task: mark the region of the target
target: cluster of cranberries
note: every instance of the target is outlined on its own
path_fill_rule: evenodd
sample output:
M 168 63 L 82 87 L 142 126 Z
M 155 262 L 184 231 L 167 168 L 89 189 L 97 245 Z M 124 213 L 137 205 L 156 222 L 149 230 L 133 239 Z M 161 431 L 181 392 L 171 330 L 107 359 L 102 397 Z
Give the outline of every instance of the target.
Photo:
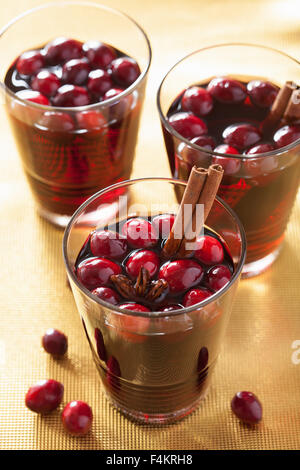
M 123 309 L 146 312 L 153 311 L 170 311 L 192 306 L 206 299 L 229 282 L 232 275 L 232 269 L 226 257 L 222 243 L 214 236 L 207 234 L 198 237 L 193 257 L 167 260 L 163 258 L 161 250 L 175 219 L 174 214 L 163 214 L 154 217 L 152 221 L 138 217 L 128 219 L 122 226 L 120 233 L 110 230 L 99 230 L 91 232 L 79 256 L 76 265 L 76 274 L 80 282 L 97 297 Z M 133 299 L 124 299 L 120 293 L 115 290 L 111 280 L 112 275 L 124 274 L 135 283 L 141 268 L 147 269 L 151 280 L 163 280 L 167 282 L 168 287 L 162 296 L 150 303 L 141 297 L 138 302 Z
M 110 45 L 97 41 L 91 40 L 83 43 L 71 38 L 58 37 L 40 49 L 23 52 L 16 61 L 15 66 L 16 75 L 13 82 L 23 84 L 23 88 L 16 92 L 16 95 L 23 99 L 31 101 L 38 104 L 59 107 L 78 107 L 100 102 L 114 97 L 122 92 L 134 82 L 140 74 L 140 69 L 137 63 L 133 58 L 123 55 Z M 45 113 L 44 120 L 40 125 L 61 125 L 64 131 L 73 130 L 76 126 L 89 128 L 92 121 L 100 127 L 103 123 L 103 117 L 99 111 L 88 111 L 78 114 L 78 122 L 74 122 L 71 116 L 65 113 L 49 112 Z
M 63 400 L 64 390 L 64 384 L 52 379 L 42 380 L 30 387 L 25 396 L 25 404 L 30 410 L 40 414 L 45 414 L 57 409 Z M 61 415 L 62 423 L 65 429 L 72 435 L 84 435 L 88 433 L 91 428 L 93 417 L 92 411 L 90 407 L 87 403 L 80 400 L 75 400 L 66 404 Z M 48 329 L 42 338 L 42 345 L 46 352 L 57 358 L 62 356 L 67 352 L 68 346 L 68 341 L 66 335 L 61 331 L 54 329 Z
M 283 147 L 300 138 L 300 123 L 292 125 L 286 125 L 275 131 L 272 136 L 264 136 L 260 125 L 256 125 L 252 122 L 242 122 L 243 118 L 242 114 L 246 108 L 252 107 L 258 111 L 264 110 L 268 111 L 276 98 L 279 88 L 270 82 L 258 80 L 253 80 L 246 84 L 234 79 L 225 77 L 212 78 L 206 87 L 195 85 L 188 88 L 181 94 L 175 110 L 169 112 L 168 119 L 171 126 L 181 135 L 195 144 L 208 150 L 231 155 L 242 154 L 246 156 L 264 153 Z M 224 127 L 221 134 L 221 141 L 216 142 L 216 136 L 209 134 L 211 120 L 216 120 L 214 113 L 216 105 L 220 114 L 216 119 L 221 120 L 230 106 L 236 111 L 236 122 Z M 226 168 L 226 160 L 224 156 L 224 163 Z

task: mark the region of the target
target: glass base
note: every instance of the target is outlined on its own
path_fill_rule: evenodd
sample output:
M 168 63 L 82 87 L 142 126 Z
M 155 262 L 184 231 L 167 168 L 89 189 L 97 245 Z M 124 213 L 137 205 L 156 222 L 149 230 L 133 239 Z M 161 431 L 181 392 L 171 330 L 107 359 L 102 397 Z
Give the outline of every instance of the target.
M 274 262 L 278 257 L 281 251 L 282 247 L 282 245 L 281 244 L 278 248 L 268 255 L 261 259 L 247 264 L 248 263 L 245 264 L 242 273 L 242 279 L 245 279 L 253 277 L 258 275 L 262 273 L 268 269 Z
M 127 408 L 122 405 L 122 406 L 114 400 L 109 396 L 105 390 L 104 393 L 108 401 L 124 415 L 129 419 L 135 422 L 142 424 L 150 424 L 161 425 L 170 424 L 178 421 L 189 415 L 198 408 L 200 404 L 204 401 L 208 393 L 209 387 L 199 396 L 199 398 L 190 405 L 188 407 L 168 413 L 156 414 L 149 414 Z
M 37 206 L 37 210 L 40 216 L 45 219 L 49 222 L 60 228 L 65 229 L 69 222 L 72 216 L 57 214 L 50 212 L 43 208 Z

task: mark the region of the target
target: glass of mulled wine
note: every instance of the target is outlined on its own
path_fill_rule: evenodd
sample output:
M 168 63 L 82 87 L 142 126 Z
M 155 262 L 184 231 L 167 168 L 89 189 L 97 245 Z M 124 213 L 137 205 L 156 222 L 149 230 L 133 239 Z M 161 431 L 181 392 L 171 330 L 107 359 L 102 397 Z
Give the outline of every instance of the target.
M 300 99 L 292 101 L 295 114 L 280 118 L 271 127 L 266 125 L 275 101 L 287 81 L 296 89 L 300 84 L 300 66 L 299 62 L 279 51 L 267 47 L 244 44 L 224 44 L 195 51 L 176 63 L 164 77 L 158 90 L 157 102 L 166 148 L 173 177 L 186 181 L 193 166 L 207 167 L 212 163 L 219 163 L 225 170 L 218 194 L 237 214 L 244 226 L 247 240 L 247 255 L 242 277 L 251 277 L 264 271 L 275 261 L 281 249 L 285 231 L 298 189 L 300 172 Z
M 83 2 L 57 2 L 35 8 L 19 16 L 2 29 L 0 33 L 1 67 L 0 81 L 7 113 L 22 161 L 23 167 L 40 214 L 55 225 L 65 227 L 74 211 L 95 192 L 114 183 L 129 179 L 131 174 L 147 75 L 151 60 L 151 47 L 145 32 L 135 21 L 123 13 L 97 3 Z
M 63 242 L 63 251 L 67 273 L 82 322 L 103 387 L 111 403 L 127 416 L 145 423 L 167 423 L 181 418 L 192 412 L 206 395 L 229 319 L 234 296 L 245 259 L 246 245 L 244 230 L 238 218 L 226 203 L 216 197 L 203 230 L 197 239 L 193 255 L 185 258 L 172 257 L 168 259 L 162 255 L 162 248 L 174 222 L 186 183 L 175 179 L 145 178 L 116 184 L 95 194 L 76 211 L 66 229 Z

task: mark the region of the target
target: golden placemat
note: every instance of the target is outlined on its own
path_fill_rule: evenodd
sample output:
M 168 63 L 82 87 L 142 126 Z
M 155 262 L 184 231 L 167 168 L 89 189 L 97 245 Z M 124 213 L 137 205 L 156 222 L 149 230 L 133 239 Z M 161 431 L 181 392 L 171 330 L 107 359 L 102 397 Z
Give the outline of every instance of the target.
M 300 269 L 299 239 L 300 197 L 295 207 L 288 228 L 283 251 L 271 270 L 260 276 L 240 283 L 227 333 L 209 394 L 198 410 L 182 421 L 165 427 L 138 425 L 128 420 L 109 404 L 104 396 L 75 305 L 71 291 L 67 288 L 61 246 L 63 233 L 40 218 L 35 212 L 32 198 L 26 183 L 4 113 L 1 109 L 0 122 L 1 141 L 0 164 L 0 296 L 1 300 L 0 339 L 0 449 L 70 450 L 75 449 L 113 450 L 170 449 L 300 449 L 300 364 L 292 360 L 293 342 L 300 339 L 299 291 Z M 161 76 L 175 60 L 199 46 L 234 40 L 241 40 L 272 45 L 280 48 L 293 55 L 297 54 L 299 43 L 298 29 L 299 13 L 295 2 L 265 1 L 188 1 L 183 4 L 178 0 L 172 1 L 172 15 L 170 11 L 170 3 L 153 0 L 146 17 L 144 4 L 135 0 L 119 1 L 109 3 L 126 11 L 145 27 L 152 42 L 154 58 L 150 75 L 133 177 L 142 176 L 170 176 L 155 105 L 155 94 Z M 65 385 L 64 403 L 76 399 L 86 400 L 94 411 L 93 431 L 83 438 L 70 437 L 61 427 L 60 409 L 43 418 L 33 413 L 24 406 L 24 397 L 28 387 L 43 378 L 55 378 Z M 243 389 L 252 391 L 258 395 L 264 407 L 263 421 L 254 429 L 241 424 L 231 412 L 230 401 L 235 392 Z M 41 337 L 48 327 L 55 327 L 65 332 L 69 340 L 68 356 L 57 362 L 44 352 L 41 346 Z M 23 9 L 44 2 L 33 1 L 19 2 L 12 0 L 2 16 L 5 23 Z M 208 31 L 207 18 L 213 18 Z

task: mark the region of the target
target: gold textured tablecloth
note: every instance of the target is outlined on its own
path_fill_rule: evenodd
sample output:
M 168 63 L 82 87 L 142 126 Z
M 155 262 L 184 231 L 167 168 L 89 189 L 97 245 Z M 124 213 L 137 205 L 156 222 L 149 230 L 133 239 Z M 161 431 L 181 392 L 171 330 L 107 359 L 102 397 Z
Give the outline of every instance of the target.
M 115 450 L 166 449 L 300 449 L 300 362 L 300 357 L 292 347 L 300 337 L 299 287 L 300 271 L 299 235 L 300 199 L 295 207 L 288 228 L 283 252 L 270 271 L 256 278 L 241 282 L 220 358 L 216 368 L 210 392 L 200 408 L 183 421 L 164 427 L 151 427 L 130 422 L 108 403 L 103 394 L 71 292 L 67 287 L 61 249 L 62 232 L 42 220 L 35 212 L 32 198 L 23 175 L 12 136 L 2 107 L 0 117 L 0 225 L 1 229 L 0 256 L 0 449 L 70 450 L 75 449 Z M 147 30 L 153 49 L 153 59 L 140 131 L 133 177 L 148 176 L 170 176 L 155 104 L 156 89 L 162 76 L 176 60 L 191 51 L 206 45 L 232 41 L 259 43 L 279 48 L 299 59 L 300 28 L 299 0 L 185 0 L 144 0 L 117 0 L 104 2 L 133 16 Z M 92 406 L 94 417 L 92 432 L 82 438 L 71 437 L 61 428 L 60 409 L 45 417 L 40 417 L 26 409 L 23 400 L 28 387 L 41 378 L 55 378 L 65 385 L 64 403 L 75 398 L 85 400 Z M 243 389 L 252 391 L 260 397 L 264 408 L 263 420 L 254 430 L 242 424 L 231 414 L 230 401 L 235 392 Z M 49 326 L 62 329 L 69 337 L 69 355 L 61 361 L 54 360 L 41 349 L 41 336 Z M 1 26 L 24 10 L 44 2 L 40 0 L 11 0 L 1 3 Z

